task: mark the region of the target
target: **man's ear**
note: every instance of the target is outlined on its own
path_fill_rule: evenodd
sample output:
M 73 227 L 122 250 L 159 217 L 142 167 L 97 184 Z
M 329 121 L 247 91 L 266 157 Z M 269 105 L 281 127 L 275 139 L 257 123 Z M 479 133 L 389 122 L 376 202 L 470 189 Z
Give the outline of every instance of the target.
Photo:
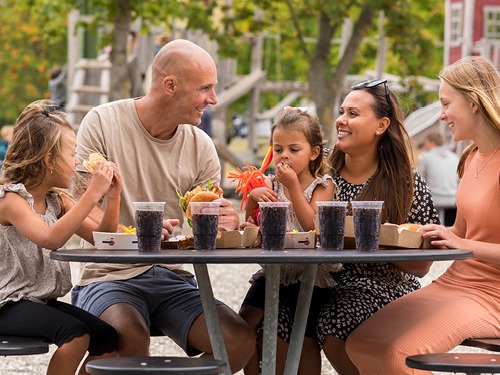
M 173 94 L 174 94 L 177 87 L 177 82 L 174 76 L 165 76 L 162 81 L 163 88 L 165 91 L 166 92 L 172 95 Z

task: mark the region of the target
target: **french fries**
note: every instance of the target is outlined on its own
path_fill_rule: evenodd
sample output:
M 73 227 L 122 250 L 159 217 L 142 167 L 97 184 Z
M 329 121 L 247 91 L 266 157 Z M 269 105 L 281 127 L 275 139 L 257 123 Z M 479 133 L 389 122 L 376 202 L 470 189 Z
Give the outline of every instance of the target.
M 130 225 L 128 227 L 123 225 L 122 224 L 122 229 L 124 233 L 129 234 L 136 234 L 136 228 Z

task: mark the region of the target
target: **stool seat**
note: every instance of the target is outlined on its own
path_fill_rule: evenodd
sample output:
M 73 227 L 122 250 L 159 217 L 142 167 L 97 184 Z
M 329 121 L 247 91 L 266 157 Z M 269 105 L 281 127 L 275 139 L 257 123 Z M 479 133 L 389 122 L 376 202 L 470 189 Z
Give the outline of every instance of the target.
M 97 375 L 118 374 L 134 374 L 138 375 L 145 374 L 169 374 L 182 375 L 180 374 L 204 375 L 215 374 L 223 372 L 226 368 L 225 362 L 220 360 L 205 358 L 171 357 L 163 357 L 123 357 L 100 359 L 91 361 L 86 364 L 86 369 L 88 373 Z
M 413 355 L 406 358 L 406 365 L 411 368 L 434 371 L 473 373 L 478 373 L 482 372 L 489 373 L 500 373 L 500 355 L 495 354 L 477 353 L 435 353 L 433 354 L 427 354 Z
M 467 339 L 463 341 L 460 345 L 464 346 L 475 347 L 490 351 L 499 352 L 500 352 L 500 338 L 475 338 L 471 339 Z
M 42 338 L 35 338 L 16 336 L 0 336 L 0 355 L 5 356 L 15 356 L 24 355 L 43 354 L 49 352 L 49 342 Z

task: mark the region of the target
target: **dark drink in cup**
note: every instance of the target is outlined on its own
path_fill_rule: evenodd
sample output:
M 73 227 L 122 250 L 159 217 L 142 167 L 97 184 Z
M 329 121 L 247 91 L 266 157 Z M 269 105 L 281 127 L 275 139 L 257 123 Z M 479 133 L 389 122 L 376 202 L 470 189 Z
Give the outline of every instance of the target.
M 259 202 L 260 214 L 260 229 L 262 236 L 262 249 L 277 250 L 284 248 L 286 231 L 287 216 L 287 212 L 290 202 Z
M 218 227 L 218 214 L 192 214 L 193 235 L 194 239 L 194 245 L 195 249 L 203 249 L 212 250 L 216 248 L 216 242 Z
M 379 244 L 381 221 L 381 217 L 383 201 L 351 201 L 352 207 L 355 237 L 356 249 L 359 251 L 373 251 L 378 250 Z
M 325 250 L 342 250 L 344 243 L 345 219 L 347 202 L 335 201 L 326 201 L 324 202 L 317 202 L 319 223 L 320 243 L 321 248 Z
M 190 202 L 192 226 L 194 241 L 194 246 L 196 250 L 214 250 L 216 247 L 216 243 L 218 228 L 218 223 L 220 206 L 220 202 Z
M 135 216 L 139 251 L 147 252 L 154 251 L 159 251 L 161 248 L 161 241 L 163 218 L 163 211 L 165 202 L 133 202 L 135 210 Z

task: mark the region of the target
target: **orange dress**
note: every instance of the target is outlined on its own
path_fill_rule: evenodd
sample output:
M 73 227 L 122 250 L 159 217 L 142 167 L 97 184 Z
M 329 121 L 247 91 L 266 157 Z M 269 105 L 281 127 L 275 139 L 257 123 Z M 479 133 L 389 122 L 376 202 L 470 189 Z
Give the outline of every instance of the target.
M 475 337 L 500 337 L 500 263 L 490 263 L 474 259 L 455 261 L 442 276 L 429 285 L 392 302 L 368 319 L 351 334 L 346 342 L 348 355 L 358 368 L 361 374 L 379 375 L 394 374 L 431 374 L 430 372 L 411 369 L 405 365 L 405 358 L 410 355 L 435 352 L 446 352 L 457 346 L 465 339 Z M 466 163 L 465 170 L 457 192 L 457 208 L 466 228 L 465 238 L 500 245 L 500 152 L 490 159 L 491 153 L 483 154 L 475 151 L 469 157 Z M 475 177 L 477 166 L 484 166 L 477 176 Z

